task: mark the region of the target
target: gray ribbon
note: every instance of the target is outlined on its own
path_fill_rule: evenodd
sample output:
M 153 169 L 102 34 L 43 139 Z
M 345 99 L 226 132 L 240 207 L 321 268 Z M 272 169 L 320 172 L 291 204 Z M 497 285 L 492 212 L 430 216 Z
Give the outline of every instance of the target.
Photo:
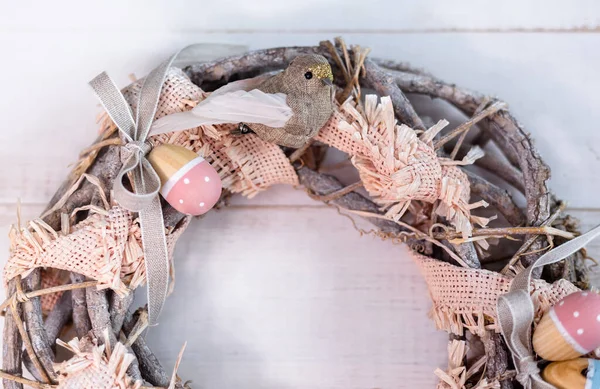
M 517 373 L 516 379 L 527 389 L 556 389 L 553 385 L 548 384 L 541 378 L 539 369 L 534 357 L 531 342 L 531 334 L 534 317 L 534 306 L 530 296 L 530 290 L 531 276 L 534 269 L 558 262 L 581 249 L 600 234 L 600 225 L 586 233 L 565 243 L 543 255 L 528 268 L 516 276 L 512 282 L 508 293 L 499 297 L 497 304 L 497 314 L 501 332 L 512 354 Z
M 151 147 L 146 141 L 157 107 L 162 87 L 168 70 L 177 54 L 175 54 L 149 74 L 144 81 L 138 99 L 135 120 L 129 105 L 118 88 L 105 72 L 94 78 L 90 83 L 108 114 L 125 138 L 126 144 L 122 150 L 123 165 L 115 180 L 113 188 L 116 201 L 124 208 L 139 214 L 140 225 L 141 229 L 147 281 L 149 323 L 154 326 L 162 309 L 167 294 L 169 279 L 169 263 L 161 205 L 158 193 L 161 187 L 160 178 L 146 157 Z M 134 192 L 124 186 L 123 180 L 130 172 L 133 177 Z

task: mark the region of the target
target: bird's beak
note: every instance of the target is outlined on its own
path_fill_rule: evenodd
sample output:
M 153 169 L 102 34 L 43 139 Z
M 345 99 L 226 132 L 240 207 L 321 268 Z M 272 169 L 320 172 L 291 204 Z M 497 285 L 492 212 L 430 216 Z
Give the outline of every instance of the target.
M 320 80 L 322 81 L 324 85 L 330 86 L 334 84 L 333 83 L 331 79 L 327 77 L 323 78 Z

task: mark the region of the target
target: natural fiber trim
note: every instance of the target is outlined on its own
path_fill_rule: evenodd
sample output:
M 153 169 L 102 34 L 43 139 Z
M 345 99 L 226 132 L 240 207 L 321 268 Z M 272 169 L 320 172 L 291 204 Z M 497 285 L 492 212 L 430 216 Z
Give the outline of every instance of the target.
M 37 267 L 59 269 L 79 273 L 88 278 L 99 282 L 98 289 L 110 288 L 122 296 L 145 282 L 144 254 L 141 245 L 141 232 L 137 220 L 132 220 L 131 213 L 115 205 L 107 212 L 91 212 L 87 219 L 73 226 L 69 234 L 55 231 L 40 220 L 30 221 L 27 226 L 19 229 L 13 226 L 10 232 L 10 257 L 4 269 L 4 283 L 19 275 L 25 277 Z M 185 224 L 173 232 L 167 231 L 167 244 L 171 258 L 176 240 L 185 228 Z
M 69 360 L 55 365 L 55 370 L 58 374 L 59 389 L 103 388 L 138 389 L 142 387 L 142 382 L 133 380 L 126 373 L 129 366 L 135 360 L 135 356 L 127 351 L 127 347 L 118 341 L 111 351 L 107 338 L 105 345 L 99 345 L 88 338 L 79 339 L 75 338 L 67 343 L 57 339 L 58 344 L 74 354 Z
M 399 220 L 413 200 L 439 204 L 434 212 L 443 216 L 461 232 L 465 238 L 471 235 L 472 229 L 470 210 L 486 203 L 469 204 L 470 188 L 467 176 L 454 165 L 471 163 L 482 154 L 480 149 L 473 150 L 463 161 L 452 161 L 437 157 L 432 142 L 433 137 L 449 123 L 441 121 L 420 135 L 406 125 L 397 123 L 390 97 L 382 97 L 379 103 L 376 95 L 368 95 L 365 99 L 364 109 L 360 110 L 353 101 L 349 100 L 342 104 L 337 112 L 317 136 L 316 139 L 349 154 L 353 164 L 357 169 L 365 188 L 390 219 Z M 476 222 L 485 225 L 488 219 L 477 217 Z
M 463 334 L 465 328 L 474 334 L 482 336 L 488 330 L 498 331 L 496 311 L 496 303 L 499 296 L 508 292 L 512 279 L 508 277 L 488 270 L 459 267 L 413 252 L 413 259 L 420 269 L 427 284 L 433 305 L 430 314 L 435 323 L 437 328 L 456 334 Z M 536 319 L 539 320 L 544 312 L 564 297 L 579 290 L 567 280 L 562 279 L 550 285 L 542 280 L 532 280 L 532 291 L 531 295 L 536 309 Z

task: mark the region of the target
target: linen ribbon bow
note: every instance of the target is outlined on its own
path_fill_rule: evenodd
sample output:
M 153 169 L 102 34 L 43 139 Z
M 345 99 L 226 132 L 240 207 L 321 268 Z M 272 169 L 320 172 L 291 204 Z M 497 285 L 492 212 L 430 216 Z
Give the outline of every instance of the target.
M 162 87 L 168 70 L 178 52 L 151 72 L 145 79 L 140 91 L 134 116 L 126 100 L 116 85 L 104 71 L 89 82 L 107 113 L 121 132 L 126 143 L 121 154 L 123 165 L 115 180 L 113 188 L 116 201 L 125 209 L 138 213 L 142 237 L 147 284 L 149 323 L 154 326 L 162 309 L 167 294 L 169 279 L 169 261 L 165 235 L 165 230 L 159 194 L 161 186 L 160 178 L 145 156 L 152 148 L 146 141 L 155 115 Z M 132 172 L 134 192 L 124 186 L 123 178 Z
M 497 314 L 501 332 L 512 354 L 517 373 L 516 379 L 527 389 L 556 389 L 553 385 L 548 384 L 541 378 L 539 369 L 534 357 L 531 342 L 531 329 L 534 318 L 534 306 L 530 296 L 530 290 L 531 276 L 534 269 L 558 262 L 579 250 L 600 234 L 600 225 L 586 233 L 565 243 L 543 255 L 524 271 L 518 274 L 513 280 L 508 293 L 499 297 L 497 303 Z

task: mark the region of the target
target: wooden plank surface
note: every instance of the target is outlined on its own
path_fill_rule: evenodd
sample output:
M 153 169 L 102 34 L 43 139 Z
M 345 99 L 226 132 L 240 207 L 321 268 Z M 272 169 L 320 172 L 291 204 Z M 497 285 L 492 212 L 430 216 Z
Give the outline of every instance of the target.
M 448 81 L 504 98 L 534 137 L 539 150 L 554 172 L 550 188 L 569 203 L 569 213 L 582 219 L 582 231 L 600 223 L 597 176 L 600 169 L 599 94 L 600 34 L 594 33 L 600 23 L 600 2 L 585 0 L 571 2 L 506 0 L 500 7 L 495 1 L 322 1 L 284 2 L 271 0 L 203 2 L 175 1 L 105 1 L 94 4 L 66 0 L 51 2 L 13 2 L 0 12 L 0 44 L 7 56 L 0 64 L 0 83 L 3 87 L 0 140 L 0 229 L 4 231 L 16 220 L 15 203 L 21 197 L 24 221 L 39 214 L 81 150 L 95 138 L 95 116 L 101 110 L 86 82 L 105 69 L 123 87 L 131 72 L 141 77 L 176 49 L 195 42 L 232 43 L 258 48 L 288 45 L 312 45 L 341 34 L 351 43 L 372 47 L 372 56 L 408 61 Z M 211 214 L 191 227 L 177 247 L 177 285 L 160 325 L 150 331 L 149 341 L 170 370 L 183 340 L 190 342 L 180 371 L 183 378 L 194 380 L 194 386 L 232 388 L 433 388 L 436 380 L 432 370 L 446 365 L 446 334 L 435 332 L 427 314 L 430 305 L 423 281 L 403 248 L 368 236 L 361 238 L 349 222 L 335 211 L 311 200 L 300 190 L 279 186 L 251 200 L 234 198 L 234 207 Z M 600 259 L 600 240 L 589 245 L 590 255 Z M 7 235 L 0 233 L 0 252 L 8 249 Z
M 86 34 L 110 30 L 127 33 L 136 32 L 154 33 L 200 31 L 274 31 L 294 33 L 310 31 L 363 32 L 383 31 L 387 33 L 445 29 L 452 30 L 561 29 L 587 28 L 593 29 L 600 24 L 600 6 L 596 0 L 576 0 L 568 3 L 558 0 L 505 0 L 499 5 L 495 0 L 468 0 L 454 1 L 422 0 L 417 2 L 408 0 L 380 0 L 370 1 L 348 0 L 311 0 L 295 1 L 261 0 L 253 1 L 227 0 L 214 2 L 177 0 L 131 0 L 124 3 L 118 0 L 107 0 L 91 5 L 72 0 L 60 0 L 51 2 L 38 1 L 28 2 L 15 2 L 0 13 L 0 24 L 2 30 L 64 32 L 82 31 Z

